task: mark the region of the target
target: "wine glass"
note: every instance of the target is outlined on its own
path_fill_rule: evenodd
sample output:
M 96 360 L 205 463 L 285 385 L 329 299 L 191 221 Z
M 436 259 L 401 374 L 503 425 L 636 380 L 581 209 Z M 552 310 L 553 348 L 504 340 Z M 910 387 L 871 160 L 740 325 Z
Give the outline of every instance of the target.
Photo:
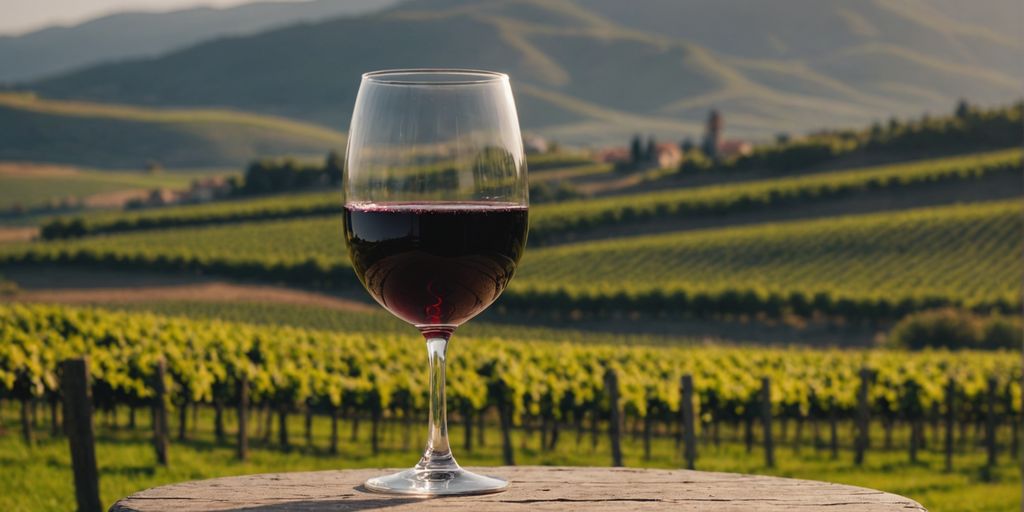
M 524 251 L 528 227 L 528 181 L 521 136 L 508 76 L 497 72 L 454 69 L 414 69 L 370 72 L 363 75 L 350 126 L 344 176 L 344 234 L 353 268 L 370 295 L 388 311 L 418 328 L 426 340 L 429 369 L 429 437 L 421 460 L 412 469 L 368 480 L 364 487 L 375 492 L 428 496 L 497 493 L 508 487 L 506 480 L 471 473 L 458 465 L 450 449 L 446 420 L 445 364 L 448 342 L 455 329 L 490 306 L 507 286 Z

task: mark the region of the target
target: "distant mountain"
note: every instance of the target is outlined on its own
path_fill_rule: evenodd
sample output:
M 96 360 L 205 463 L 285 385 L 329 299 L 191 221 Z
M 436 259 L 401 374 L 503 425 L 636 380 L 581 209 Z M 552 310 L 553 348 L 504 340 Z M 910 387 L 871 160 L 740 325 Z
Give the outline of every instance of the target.
M 393 67 L 456 66 L 504 70 L 512 74 L 524 127 L 573 143 L 622 142 L 631 132 L 651 133 L 674 139 L 698 134 L 709 108 L 723 110 L 728 136 L 768 138 L 776 133 L 863 124 L 887 118 L 950 110 L 959 96 L 981 103 L 1005 102 L 1021 96 L 1023 40 L 1005 20 L 1016 16 L 1017 0 L 980 0 L 967 9 L 951 0 L 847 0 L 839 3 L 816 0 L 776 0 L 756 2 L 725 0 L 508 0 L 498 1 L 416 0 L 364 17 L 312 22 L 251 35 L 206 42 L 162 57 L 105 64 L 26 85 L 48 96 L 152 105 L 223 106 L 303 119 L 339 129 L 346 128 L 361 71 Z
M 167 12 L 125 12 L 102 17 L 69 27 L 50 27 L 19 36 L 0 36 L 0 83 L 30 80 L 103 62 L 156 55 L 218 37 L 249 34 L 294 23 L 365 14 L 395 5 L 400 0 L 315 0 L 303 2 L 280 2 L 254 3 L 226 9 L 196 8 Z
M 23 161 L 65 163 L 102 168 L 141 169 L 151 160 L 170 168 L 239 167 L 259 156 L 306 155 L 322 158 L 327 151 L 344 149 L 345 135 L 319 126 L 273 117 L 210 109 L 156 109 L 92 103 L 44 100 L 30 94 L 0 93 L 0 161 Z

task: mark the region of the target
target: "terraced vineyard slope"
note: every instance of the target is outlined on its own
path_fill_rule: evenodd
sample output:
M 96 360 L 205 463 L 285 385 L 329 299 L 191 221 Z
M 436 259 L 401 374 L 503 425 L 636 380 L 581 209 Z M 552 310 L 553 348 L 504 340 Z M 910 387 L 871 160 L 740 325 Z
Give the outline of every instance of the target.
M 786 309 L 805 314 L 817 310 L 852 316 L 887 316 L 930 305 L 955 304 L 982 309 L 1014 310 L 1019 304 L 1021 207 L 1017 200 L 876 214 L 617 239 L 528 251 L 522 269 L 509 290 L 516 303 L 543 308 L 547 302 L 567 302 L 597 308 L 634 309 L 690 309 L 709 314 L 719 309 L 752 314 Z
M 569 233 L 576 234 L 616 225 L 633 224 L 647 221 L 733 213 L 788 205 L 818 203 L 833 199 L 884 190 L 905 190 L 910 194 L 915 187 L 942 182 L 965 182 L 1020 175 L 1022 154 L 1019 149 L 1001 151 L 777 179 L 678 189 L 540 205 L 531 208 L 531 243 L 542 243 Z M 44 229 L 44 235 L 53 238 L 101 233 L 254 220 L 310 216 L 341 211 L 341 198 L 337 191 L 224 202 L 206 205 L 177 207 L 134 213 L 105 213 L 51 221 Z M 604 167 L 597 165 L 583 165 L 560 170 L 540 171 L 540 175 L 565 171 L 604 172 Z M 551 163 L 542 157 L 536 160 L 538 168 Z M 563 158 L 556 163 L 563 165 L 568 161 Z
M 1015 200 L 908 210 L 907 211 L 624 238 L 528 250 L 521 271 L 499 303 L 519 309 L 601 312 L 628 310 L 705 315 L 724 314 L 810 315 L 816 312 L 852 318 L 891 318 L 919 309 L 943 305 L 1009 311 L 1018 307 L 1019 251 L 1022 206 Z M 57 242 L 13 244 L 2 249 L 0 262 L 47 262 L 114 265 L 153 269 L 188 270 L 265 279 L 338 286 L 355 286 L 355 279 L 347 263 L 338 218 L 333 216 L 152 231 Z

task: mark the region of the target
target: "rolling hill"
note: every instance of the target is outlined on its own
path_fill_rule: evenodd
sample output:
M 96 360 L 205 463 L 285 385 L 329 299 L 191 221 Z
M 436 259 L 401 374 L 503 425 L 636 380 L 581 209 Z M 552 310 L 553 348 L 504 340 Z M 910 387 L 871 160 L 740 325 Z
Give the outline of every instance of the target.
M 127 168 L 140 169 L 149 161 L 156 161 L 166 167 L 196 167 L 239 166 L 260 155 L 299 154 L 325 154 L 328 150 L 344 147 L 344 134 L 315 125 L 279 118 L 220 109 L 160 109 L 85 102 L 44 100 L 30 94 L 0 93 L 0 160 L 67 163 L 104 168 Z
M 164 12 L 122 12 L 105 16 L 72 26 L 55 26 L 16 36 L 0 36 L 0 83 L 29 80 L 109 61 L 157 55 L 214 38 L 254 33 L 274 27 L 332 17 L 357 15 L 387 8 L 398 0 L 314 0 L 305 2 L 260 2 L 222 9 L 203 7 Z
M 963 21 L 954 5 L 941 0 L 921 0 L 894 5 L 868 0 L 837 3 L 806 0 L 784 0 L 755 4 L 733 2 L 644 0 L 642 8 L 610 0 L 469 2 L 457 0 L 416 0 L 374 15 L 306 23 L 256 34 L 210 41 L 159 57 L 105 64 L 24 85 L 47 96 L 162 106 L 228 107 L 308 120 L 336 128 L 346 127 L 361 71 L 392 67 L 455 66 L 500 69 L 513 75 L 523 126 L 568 142 L 620 142 L 635 131 L 674 138 L 698 134 L 708 108 L 724 110 L 731 136 L 768 137 L 780 131 L 799 132 L 826 126 L 859 125 L 887 117 L 949 110 L 958 96 L 984 104 L 1011 100 L 1020 95 L 1022 40 L 998 21 L 1015 13 L 1013 2 L 989 0 Z

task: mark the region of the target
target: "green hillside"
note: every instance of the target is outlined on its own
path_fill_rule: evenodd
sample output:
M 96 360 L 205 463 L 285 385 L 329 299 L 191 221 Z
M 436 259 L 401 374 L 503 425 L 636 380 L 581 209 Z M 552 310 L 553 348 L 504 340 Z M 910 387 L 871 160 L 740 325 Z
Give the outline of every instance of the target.
M 818 292 L 854 301 L 883 299 L 895 304 L 903 300 L 953 299 L 966 305 L 1019 304 L 1019 237 L 1022 227 L 1020 203 L 1013 201 L 913 210 L 898 212 L 626 238 L 567 245 L 528 252 L 521 271 L 511 286 L 514 292 L 536 291 L 565 293 L 572 298 L 600 297 L 637 305 L 657 297 L 667 301 L 677 292 L 693 298 L 698 292 L 722 293 L 731 290 L 737 302 L 766 302 L 768 296 L 788 297 L 797 292 L 810 304 Z
M 110 104 L 43 99 L 33 94 L 0 93 L 0 160 L 69 163 L 91 167 L 140 169 L 149 161 L 156 161 L 166 167 L 194 167 L 239 166 L 261 155 L 297 154 L 322 154 L 344 146 L 345 135 L 322 127 L 280 118 L 219 109 L 159 109 Z
M 1008 311 L 1018 306 L 1020 206 L 1016 200 L 820 219 L 617 239 L 530 250 L 502 303 L 516 308 L 581 309 L 585 311 L 632 310 L 688 312 L 695 314 L 810 314 L 815 311 L 856 318 L 897 316 L 913 310 L 947 304 Z M 345 287 L 357 286 L 348 263 L 337 216 L 302 219 L 131 233 L 69 241 L 9 245 L 0 254 L 0 263 L 43 262 L 108 265 L 161 270 L 180 270 Z
M 69 168 L 60 168 L 56 172 L 30 165 L 0 164 L 0 179 L 4 185 L 0 189 L 0 212 L 6 213 L 15 209 L 31 210 L 58 204 L 72 197 L 77 205 L 88 207 L 91 201 L 103 202 L 102 198 L 97 196 L 126 191 L 140 191 L 163 187 L 179 189 L 187 188 L 192 180 L 204 176 L 230 173 L 227 169 L 216 169 L 167 172 L 149 175 L 143 171 L 119 171 Z
M 636 10 L 621 2 L 589 0 L 483 2 L 420 0 L 378 14 L 352 19 L 335 19 L 201 44 L 160 57 L 105 64 L 39 81 L 30 85 L 48 96 L 152 105 L 222 106 L 304 119 L 330 126 L 346 126 L 361 72 L 374 69 L 430 66 L 492 68 L 511 73 L 524 126 L 567 142 L 620 142 L 636 131 L 672 138 L 698 134 L 709 108 L 725 111 L 731 136 L 768 138 L 779 132 L 797 133 L 821 127 L 823 118 L 832 126 L 862 125 L 875 120 L 948 109 L 959 96 L 986 104 L 1019 98 L 1020 71 L 1015 58 L 1024 48 L 1019 40 L 986 28 L 982 22 L 956 22 L 921 3 L 892 7 L 865 1 L 840 4 L 802 0 L 778 0 L 771 5 L 739 7 L 708 1 L 686 3 L 650 0 Z M 983 19 L 998 19 L 1006 9 L 1002 4 L 984 8 Z

